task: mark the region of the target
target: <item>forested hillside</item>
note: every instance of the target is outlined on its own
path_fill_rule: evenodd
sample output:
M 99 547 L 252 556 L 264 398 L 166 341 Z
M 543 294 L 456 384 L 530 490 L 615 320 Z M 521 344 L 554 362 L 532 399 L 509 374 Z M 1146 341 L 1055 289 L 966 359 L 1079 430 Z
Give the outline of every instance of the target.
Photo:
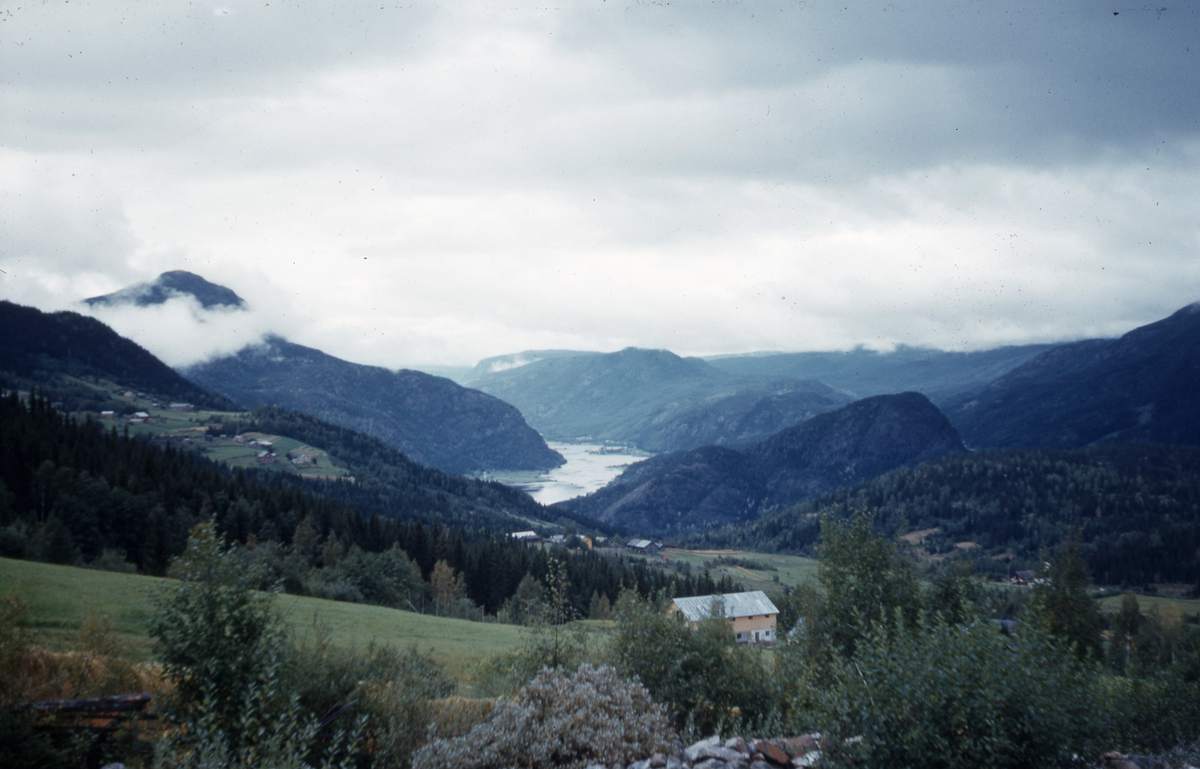
M 37 387 L 52 391 L 56 401 L 61 401 L 68 410 L 85 409 L 94 411 L 120 409 L 126 404 L 110 390 L 113 383 L 169 401 L 188 402 L 207 408 L 237 410 L 237 405 L 186 380 L 142 347 L 118 334 L 100 321 L 72 312 L 44 313 L 37 309 L 0 300 L 0 387 L 27 390 Z
M 867 398 L 784 430 L 742 451 L 715 446 L 657 456 L 630 466 L 609 485 L 593 493 L 555 505 L 608 523 L 628 526 L 648 534 L 659 535 L 701 531 L 736 522 L 753 520 L 766 511 L 782 508 L 876 476 L 900 466 L 912 465 L 946 453 L 965 451 L 953 427 L 929 400 L 916 392 Z
M 272 405 L 308 413 L 319 419 L 378 437 L 415 460 L 447 472 L 464 473 L 487 470 L 541 470 L 559 466 L 565 462 L 524 419 L 518 409 L 494 396 L 456 384 L 451 380 L 411 370 L 392 371 L 381 367 L 355 364 L 272 335 L 257 345 L 252 345 L 232 355 L 191 366 L 181 372 L 190 379 L 249 408 Z
M 326 498 L 335 499 L 346 505 L 385 516 L 435 521 L 450 525 L 481 526 L 501 531 L 571 520 L 588 530 L 602 524 L 569 511 L 549 510 L 518 489 L 497 482 L 474 479 L 447 473 L 419 464 L 381 439 L 323 421 L 304 413 L 275 407 L 259 408 L 244 418 L 233 418 L 211 429 L 230 434 L 251 431 L 285 435 L 322 448 L 352 471 L 356 482 L 306 481 L 306 487 Z
M 211 518 L 228 541 L 262 549 L 275 542 L 286 559 L 293 554 L 308 560 L 307 568 L 334 566 L 330 558 L 383 552 L 397 545 L 428 580 L 440 560 L 460 576 L 467 597 L 490 612 L 498 610 L 527 573 L 541 579 L 547 568 L 548 553 L 479 526 L 454 526 L 402 517 L 400 501 L 387 508 L 396 518 L 351 505 L 353 483 L 327 484 L 317 490 L 341 487 L 343 499 L 325 497 L 283 474 L 231 473 L 186 451 L 128 438 L 87 418 L 80 420 L 53 409 L 46 399 L 35 394 L 27 404 L 13 395 L 0 396 L 0 555 L 62 563 L 86 563 L 117 554 L 144 573 L 162 574 L 171 558 L 181 552 L 192 525 Z M 615 601 L 621 585 L 635 585 L 643 592 L 671 586 L 680 596 L 722 589 L 705 576 L 670 575 L 638 563 L 580 552 L 566 559 L 573 603 L 584 613 L 595 590 Z M 426 500 L 487 510 L 481 497 L 472 502 L 454 501 L 455 484 L 472 482 L 440 474 L 445 486 L 419 492 Z M 494 491 L 498 498 L 515 493 L 496 484 L 479 484 L 474 488 Z M 369 461 L 384 469 L 390 457 L 378 451 Z M 360 556 L 359 564 L 373 562 Z
M 1137 442 L 1182 445 L 1200 445 L 1200 303 L 1194 303 L 1161 320 L 1130 331 L 1119 339 L 1084 341 L 1058 346 L 1036 357 L 973 394 L 961 396 L 943 408 L 972 448 L 1028 448 L 1071 449 L 1095 443 Z
M 1032 567 L 1042 549 L 1056 546 L 1074 533 L 1079 537 L 1096 584 L 1143 586 L 1155 582 L 1195 582 L 1200 580 L 1200 448 L 1135 444 L 1095 446 L 1071 451 L 1013 450 L 951 455 L 910 468 L 899 469 L 857 486 L 843 489 L 736 528 L 729 528 L 704 538 L 707 544 L 812 554 L 820 533 L 819 514 L 829 509 L 875 511 L 876 524 L 884 531 L 939 529 L 926 541 L 933 551 L 951 552 L 959 542 L 975 542 L 986 557 L 1012 557 Z

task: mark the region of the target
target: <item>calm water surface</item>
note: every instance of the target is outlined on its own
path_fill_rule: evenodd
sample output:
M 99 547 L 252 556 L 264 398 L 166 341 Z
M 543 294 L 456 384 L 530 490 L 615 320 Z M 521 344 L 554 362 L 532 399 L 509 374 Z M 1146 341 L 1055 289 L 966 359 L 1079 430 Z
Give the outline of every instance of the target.
M 522 489 L 542 504 L 550 504 L 583 495 L 601 488 L 622 472 L 627 465 L 647 458 L 652 455 L 632 448 L 602 444 L 566 443 L 547 441 L 547 445 L 561 454 L 567 461 L 565 465 L 548 471 L 532 472 L 509 472 L 489 471 L 485 477 Z

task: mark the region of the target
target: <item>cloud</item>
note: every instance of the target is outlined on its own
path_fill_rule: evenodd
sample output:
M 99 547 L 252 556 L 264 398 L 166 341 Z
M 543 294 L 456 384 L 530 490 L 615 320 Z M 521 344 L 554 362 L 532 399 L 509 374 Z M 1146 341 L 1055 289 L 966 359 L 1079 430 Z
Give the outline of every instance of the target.
M 465 363 L 519 349 L 665 347 L 684 353 L 924 344 L 955 349 L 1120 333 L 1197 299 L 1199 101 L 1179 97 L 1200 87 L 1192 43 L 1200 24 L 1190 8 L 1112 14 L 1084 1 L 1029 7 L 982 3 L 885 5 L 722 3 L 691 7 L 590 1 L 559 8 L 483 2 L 375 8 L 296 3 L 228 7 L 89 3 L 11 8 L 0 91 L 0 177 L 6 297 L 54 308 L 180 268 L 231 287 L 253 304 L 250 315 L 208 318 L 174 306 L 149 321 L 115 317 L 141 343 L 172 356 L 205 355 L 270 331 L 355 361 L 388 366 Z
M 274 330 L 275 324 L 268 313 L 228 309 L 204 309 L 193 297 L 180 295 L 163 303 L 149 306 L 121 305 L 110 307 L 71 307 L 76 311 L 96 317 L 123 336 L 133 339 L 171 367 L 183 367 L 215 357 L 232 354 L 248 345 L 257 343 Z

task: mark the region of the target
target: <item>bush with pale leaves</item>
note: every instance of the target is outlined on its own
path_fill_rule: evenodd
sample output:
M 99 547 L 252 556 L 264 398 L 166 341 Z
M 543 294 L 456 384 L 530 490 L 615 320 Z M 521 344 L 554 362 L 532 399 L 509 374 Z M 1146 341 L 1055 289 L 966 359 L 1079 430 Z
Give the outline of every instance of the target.
M 413 769 L 482 769 L 486 767 L 526 767 L 536 769 L 551 767 L 581 767 L 591 764 L 623 764 L 669 749 L 673 735 L 664 708 L 652 701 L 648 692 L 639 682 L 622 680 L 610 666 L 595 667 L 585 664 L 570 676 L 559 670 L 545 669 L 520 691 L 516 701 L 499 703 L 489 718 L 458 738 L 434 740 L 413 755 Z

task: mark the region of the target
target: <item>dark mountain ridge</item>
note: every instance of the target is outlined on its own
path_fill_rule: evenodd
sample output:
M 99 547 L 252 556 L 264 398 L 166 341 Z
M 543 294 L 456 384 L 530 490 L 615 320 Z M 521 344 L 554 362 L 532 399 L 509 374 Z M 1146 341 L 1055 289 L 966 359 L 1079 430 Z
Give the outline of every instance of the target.
M 1136 442 L 1187 445 L 1200 445 L 1200 302 L 1183 308 L 1164 319 L 1133 330 L 1116 340 L 1089 340 L 1062 345 L 1041 354 L 973 394 L 957 398 L 945 407 L 969 445 L 985 448 L 1033 447 L 1067 449 L 1098 443 Z
M 941 412 L 922 394 L 905 393 L 864 399 L 782 431 L 743 451 L 713 446 L 657 456 L 631 466 L 605 488 L 558 505 L 604 522 L 624 526 L 649 535 L 677 534 L 751 520 L 772 509 L 780 509 L 891 470 L 947 454 L 965 451 L 956 431 Z
M 120 409 L 125 404 L 100 382 L 115 383 L 150 394 L 165 401 L 188 402 L 200 407 L 221 410 L 239 410 L 236 404 L 185 379 L 145 349 L 120 335 L 98 320 L 69 311 L 50 313 L 0 300 L 0 388 L 21 389 L 41 388 L 65 403 L 67 408 L 85 408 L 96 411 L 108 408 Z
M 460 386 L 450 380 L 411 370 L 392 371 L 379 367 L 351 363 L 273 335 L 260 344 L 247 347 L 236 354 L 189 367 L 181 372 L 188 378 L 225 395 L 248 408 L 269 405 L 305 412 L 325 421 L 376 436 L 417 461 L 450 473 L 464 473 L 494 469 L 528 470 L 553 468 L 565 462 L 525 421 L 518 409 L 488 394 Z
M 220 307 L 235 309 L 246 309 L 246 302 L 229 288 L 210 282 L 196 274 L 181 269 L 162 273 L 155 281 L 133 285 L 112 293 L 82 300 L 90 306 L 111 306 L 130 305 L 144 307 L 163 303 L 179 296 L 193 296 L 205 310 Z
M 948 455 L 911 467 L 904 467 L 735 527 L 704 533 L 689 544 L 815 555 L 820 536 L 820 516 L 825 512 L 875 511 L 877 528 L 890 534 L 926 531 L 923 547 L 929 554 L 942 556 L 961 550 L 956 543 L 970 542 L 979 547 L 981 565 L 1003 577 L 1007 569 L 1035 568 L 1040 553 L 1052 549 L 1071 536 L 1079 538 L 1097 584 L 1142 586 L 1158 582 L 1195 582 L 1200 579 L 1200 447 L 1141 444 L 1105 444 L 1070 450 L 1014 449 Z

